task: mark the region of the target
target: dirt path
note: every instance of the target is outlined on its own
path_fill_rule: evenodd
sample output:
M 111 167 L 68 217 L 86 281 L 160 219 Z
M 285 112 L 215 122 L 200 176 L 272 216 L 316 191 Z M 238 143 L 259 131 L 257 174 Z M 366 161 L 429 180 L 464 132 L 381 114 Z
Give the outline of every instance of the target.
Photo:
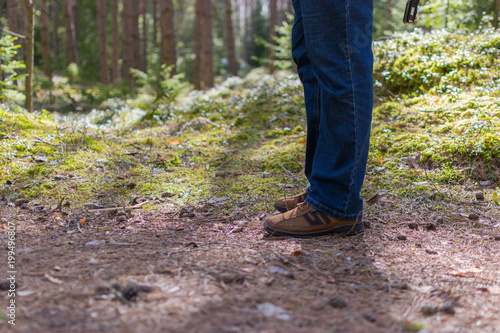
M 207 214 L 207 207 L 194 207 L 175 212 L 150 212 L 139 210 L 128 216 L 99 215 L 87 218 L 81 234 L 73 223 L 68 230 L 57 213 L 43 219 L 43 214 L 4 205 L 0 206 L 1 222 L 0 244 L 5 254 L 7 222 L 17 222 L 17 305 L 15 330 L 4 318 L 0 324 L 0 332 L 329 332 L 500 332 L 500 263 L 499 218 L 491 215 L 468 218 L 465 213 L 444 217 L 416 203 L 383 200 L 368 209 L 367 220 L 370 224 L 363 236 L 348 238 L 329 236 L 315 239 L 268 238 L 261 230 L 261 220 L 266 213 L 237 216 L 229 220 Z M 7 259 L 4 253 L 1 263 L 2 276 L 7 272 Z M 7 304 L 7 291 L 1 291 L 2 312 Z M 394 214 L 384 218 L 388 210 Z M 405 210 L 419 212 L 413 215 Z

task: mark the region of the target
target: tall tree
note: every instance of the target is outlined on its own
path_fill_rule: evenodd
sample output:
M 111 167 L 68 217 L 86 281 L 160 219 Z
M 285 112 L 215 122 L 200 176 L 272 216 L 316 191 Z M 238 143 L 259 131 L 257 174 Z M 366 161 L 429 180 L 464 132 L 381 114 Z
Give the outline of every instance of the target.
M 97 17 L 98 25 L 99 47 L 100 73 L 100 82 L 105 85 L 109 85 L 108 64 L 107 39 L 107 33 L 106 29 L 107 25 L 106 4 L 106 0 L 97 0 Z
M 275 52 L 274 45 L 276 44 L 275 39 L 276 35 L 277 13 L 277 0 L 270 0 L 270 5 L 269 3 L 270 8 L 269 41 L 269 42 L 271 46 L 269 50 L 270 50 L 269 58 L 270 62 L 269 67 L 271 74 L 275 69 L 274 64 L 273 62 L 275 58 Z
M 175 37 L 174 14 L 174 6 L 172 0 L 160 0 L 161 10 L 161 16 L 160 20 L 161 24 L 161 64 L 164 64 L 168 66 L 173 66 L 171 74 L 175 74 L 176 70 L 175 66 L 176 64 L 176 48 Z
M 140 3 L 140 14 L 142 17 L 142 34 L 141 43 L 140 64 L 140 68 L 143 72 L 147 70 L 147 42 L 148 38 L 147 9 L 147 5 L 148 1 L 146 0 L 141 0 Z
M 232 16 L 233 12 L 232 7 L 231 0 L 225 0 L 225 15 L 226 37 L 227 54 L 228 58 L 229 72 L 232 75 L 238 75 L 238 67 L 236 58 L 235 43 L 234 37 Z
M 202 41 L 203 41 L 202 37 L 203 15 L 203 0 L 196 0 L 195 9 L 196 17 L 195 15 L 195 20 L 194 43 L 195 41 L 194 49 L 195 57 L 193 67 L 193 81 L 195 88 L 199 90 L 202 89 L 202 50 L 203 46 Z
M 139 7 L 140 2 L 136 0 L 132 0 L 131 13 L 130 19 L 131 29 L 132 34 L 131 37 L 132 46 L 131 53 L 131 67 L 138 69 L 140 68 L 140 34 L 139 27 L 140 5 Z
M 122 59 L 123 57 L 122 73 L 123 77 L 130 78 L 130 68 L 140 68 L 140 46 L 139 42 L 140 40 L 138 23 L 139 13 L 139 2 L 135 0 L 123 0 L 122 25 Z
M 119 0 L 112 0 L 112 9 L 111 7 L 112 15 L 112 66 L 111 64 L 112 70 L 112 82 L 117 83 L 120 77 L 119 68 Z
M 67 42 L 68 59 L 69 63 L 74 63 L 78 64 L 79 62 L 78 49 L 76 36 L 75 21 L 73 7 L 73 0 L 63 0 L 63 8 L 66 28 Z
M 152 0 L 152 7 L 153 27 L 153 46 L 156 50 L 156 48 L 158 44 L 158 4 L 159 0 Z
M 55 58 L 55 59 L 59 59 L 60 57 L 59 34 L 58 31 L 59 27 L 58 16 L 58 7 L 57 0 L 52 0 L 51 5 L 51 17 L 53 25 L 52 32 L 52 45 Z
M 12 32 L 19 33 L 18 14 L 19 9 L 18 8 L 17 1 L 15 0 L 7 0 L 6 2 L 7 12 L 7 16 L 8 20 L 9 28 Z
M 210 0 L 196 0 L 195 38 L 195 54 L 196 56 L 194 66 L 193 79 L 196 89 L 206 89 L 214 86 L 213 69 L 213 39 L 212 32 L 212 9 Z
M 49 19 L 48 20 L 49 15 L 46 0 L 39 0 L 40 18 L 40 30 L 41 42 L 43 65 L 44 71 L 46 76 L 51 76 L 51 61 L 49 39 L 49 25 L 48 27 Z
M 386 0 L 386 4 L 385 13 L 386 24 L 385 28 L 387 31 L 391 31 L 392 29 L 392 9 L 393 5 L 392 0 Z
M 32 98 L 33 94 L 33 80 L 34 58 L 34 34 L 35 12 L 33 0 L 22 0 L 27 14 L 26 19 L 27 23 L 26 36 L 26 67 L 25 88 L 25 92 L 26 98 L 25 103 L 25 107 L 29 112 L 33 112 L 33 102 Z
M 493 22 L 495 30 L 496 29 L 498 29 L 499 25 L 499 18 L 500 4 L 500 0 L 495 0 L 494 15 L 494 22 Z
M 205 44 L 203 48 L 202 64 L 203 70 L 203 81 L 204 89 L 210 88 L 214 86 L 213 58 L 213 37 L 212 32 L 213 18 L 213 14 L 211 0 L 205 0 L 204 3 L 205 7 L 204 12 L 205 17 L 202 32 L 203 30 L 203 43 Z

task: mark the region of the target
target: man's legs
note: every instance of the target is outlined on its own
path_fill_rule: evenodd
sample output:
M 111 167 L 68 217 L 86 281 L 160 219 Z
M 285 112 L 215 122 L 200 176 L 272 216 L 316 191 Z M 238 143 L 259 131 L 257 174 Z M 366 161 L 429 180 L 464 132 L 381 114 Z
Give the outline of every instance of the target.
M 308 178 L 310 183 L 309 192 L 306 202 L 322 212 L 341 220 L 361 220 L 362 200 L 360 193 L 366 170 L 373 103 L 373 84 L 372 25 L 373 5 L 372 0 L 300 0 L 300 4 L 307 52 L 319 85 L 319 137 L 314 156 L 311 174 Z
M 304 86 L 304 90 L 307 119 L 307 136 L 306 151 L 305 174 L 309 178 L 311 174 L 314 156 L 319 135 L 319 85 L 310 60 L 308 54 L 305 37 L 302 14 L 301 5 L 302 0 L 293 0 L 295 14 L 295 18 L 292 33 L 292 57 L 297 66 L 299 77 Z
M 319 234 L 329 230 L 329 225 L 333 224 L 332 230 L 345 225 L 343 221 L 361 221 L 363 204 L 360 192 L 366 171 L 373 102 L 373 81 L 372 26 L 373 4 L 372 0 L 294 0 L 296 15 L 293 36 L 293 55 L 298 67 L 299 75 L 304 85 L 308 125 L 308 143 L 306 157 L 306 175 L 309 181 L 308 194 L 306 199 L 307 207 L 300 207 L 294 212 L 267 221 L 264 226 L 268 231 L 293 229 L 295 233 Z

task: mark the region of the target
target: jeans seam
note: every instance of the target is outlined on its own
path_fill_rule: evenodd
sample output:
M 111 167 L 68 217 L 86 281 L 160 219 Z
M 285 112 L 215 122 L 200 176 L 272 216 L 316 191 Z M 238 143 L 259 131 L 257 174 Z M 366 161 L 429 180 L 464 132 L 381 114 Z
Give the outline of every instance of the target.
M 316 109 L 316 122 L 317 130 L 319 133 L 320 123 L 321 103 L 320 98 L 320 86 L 319 81 L 316 77 Z
M 356 111 L 356 104 L 354 87 L 354 83 L 352 63 L 351 54 L 352 56 L 350 41 L 351 43 L 351 37 L 349 31 L 349 20 L 350 14 L 351 0 L 346 0 L 346 31 L 347 41 L 346 45 L 347 49 L 347 55 L 349 66 L 350 75 L 350 79 L 352 102 L 352 113 L 354 120 L 354 132 L 355 148 L 354 146 L 355 154 L 355 160 L 352 168 L 350 180 L 351 179 L 349 187 L 347 199 L 345 205 L 344 212 L 348 209 L 352 194 L 352 188 L 354 185 L 354 178 L 356 167 L 359 161 L 359 148 L 357 130 L 358 132 L 358 125 Z

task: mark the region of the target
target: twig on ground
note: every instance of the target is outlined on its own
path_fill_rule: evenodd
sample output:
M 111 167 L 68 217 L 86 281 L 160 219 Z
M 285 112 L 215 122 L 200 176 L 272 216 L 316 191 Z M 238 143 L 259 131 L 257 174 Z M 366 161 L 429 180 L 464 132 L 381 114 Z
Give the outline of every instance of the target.
M 123 207 L 115 207 L 98 209 L 94 209 L 87 211 L 90 212 L 108 212 L 116 210 L 122 209 L 126 211 L 136 209 L 138 209 L 145 205 L 149 203 L 149 201 L 144 201 L 146 202 L 143 202 L 133 206 Z
M 63 201 L 67 198 L 65 197 L 63 197 L 60 201 L 58 205 L 46 214 L 45 217 L 49 216 L 55 212 L 59 212 L 64 213 L 62 210 L 62 205 Z
M 54 147 L 60 147 L 60 145 L 53 144 L 45 141 L 40 138 L 36 137 L 35 139 L 40 142 L 48 145 Z

